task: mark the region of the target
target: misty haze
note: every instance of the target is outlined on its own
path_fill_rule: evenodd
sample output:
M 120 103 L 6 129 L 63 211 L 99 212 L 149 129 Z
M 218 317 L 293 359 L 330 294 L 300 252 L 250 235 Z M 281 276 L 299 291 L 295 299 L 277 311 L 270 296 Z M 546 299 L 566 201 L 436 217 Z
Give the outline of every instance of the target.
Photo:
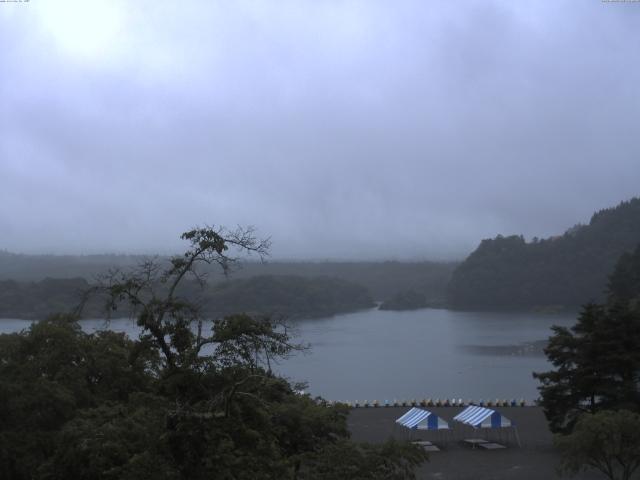
M 0 479 L 25 479 L 446 479 L 636 478 L 640 469 L 640 129 L 640 2 L 630 1 L 324 1 L 0 0 L 0 312 Z

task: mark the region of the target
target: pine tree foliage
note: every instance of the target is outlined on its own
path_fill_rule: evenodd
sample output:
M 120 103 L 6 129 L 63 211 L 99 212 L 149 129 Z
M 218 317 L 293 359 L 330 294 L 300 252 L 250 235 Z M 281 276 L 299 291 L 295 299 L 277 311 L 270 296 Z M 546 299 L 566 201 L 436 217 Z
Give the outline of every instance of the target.
M 533 374 L 540 382 L 541 403 L 544 408 L 552 430 L 556 432 L 569 433 L 583 413 L 591 414 L 604 410 L 626 409 L 632 411 L 640 411 L 640 312 L 637 300 L 640 294 L 640 245 L 633 253 L 621 257 L 611 278 L 607 304 L 588 304 L 584 306 L 575 325 L 570 328 L 556 326 L 545 352 L 554 367 L 551 371 Z

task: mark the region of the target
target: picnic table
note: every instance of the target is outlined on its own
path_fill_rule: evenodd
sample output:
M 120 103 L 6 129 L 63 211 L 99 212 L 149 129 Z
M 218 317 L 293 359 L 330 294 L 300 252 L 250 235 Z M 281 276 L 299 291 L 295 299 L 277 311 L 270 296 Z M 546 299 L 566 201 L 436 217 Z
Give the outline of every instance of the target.
M 438 447 L 431 442 L 429 441 L 424 440 L 420 440 L 418 441 L 413 441 L 412 443 L 423 447 L 425 451 L 430 452 L 435 452 L 440 451 L 439 447 Z
M 506 446 L 496 443 L 490 442 L 486 442 L 488 443 L 482 443 L 478 445 L 482 448 L 489 450 L 502 449 L 506 448 Z
M 487 443 L 490 443 L 486 440 L 481 438 L 467 438 L 469 439 L 464 439 L 464 442 L 472 446 L 473 450 L 474 449 L 479 445 Z

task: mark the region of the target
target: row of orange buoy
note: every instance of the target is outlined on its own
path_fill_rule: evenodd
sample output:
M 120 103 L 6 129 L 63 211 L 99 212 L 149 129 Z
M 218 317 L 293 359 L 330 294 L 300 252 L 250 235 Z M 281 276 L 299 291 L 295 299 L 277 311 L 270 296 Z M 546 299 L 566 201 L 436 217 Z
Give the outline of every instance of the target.
M 328 402 L 332 404 L 340 403 L 353 408 L 367 408 L 390 407 L 465 407 L 469 405 L 476 405 L 486 407 L 523 407 L 527 405 L 525 399 L 511 399 L 509 400 L 505 399 L 485 400 L 481 399 L 477 402 L 470 400 L 465 401 L 461 398 L 457 399 L 433 399 L 429 398 L 420 400 L 395 400 L 391 401 L 387 400 L 380 402 L 377 400 L 350 401 Z

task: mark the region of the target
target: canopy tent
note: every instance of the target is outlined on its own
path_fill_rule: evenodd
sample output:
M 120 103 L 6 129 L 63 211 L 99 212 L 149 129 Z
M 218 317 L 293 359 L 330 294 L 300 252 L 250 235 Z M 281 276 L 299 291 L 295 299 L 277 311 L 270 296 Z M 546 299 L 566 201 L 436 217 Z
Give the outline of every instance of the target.
M 425 430 L 440 430 L 449 429 L 449 426 L 447 422 L 431 412 L 426 410 L 413 407 L 406 413 L 396 420 L 396 423 L 410 429 Z
M 517 430 L 516 425 L 498 411 L 483 407 L 470 405 L 452 419 L 453 420 L 474 428 L 491 429 L 498 429 L 511 427 L 518 445 L 521 446 L 519 436 Z
M 497 411 L 487 408 L 473 405 L 466 408 L 454 418 L 454 420 L 473 427 L 476 428 L 500 428 L 513 426 L 511 421 L 505 417 L 504 417 Z

